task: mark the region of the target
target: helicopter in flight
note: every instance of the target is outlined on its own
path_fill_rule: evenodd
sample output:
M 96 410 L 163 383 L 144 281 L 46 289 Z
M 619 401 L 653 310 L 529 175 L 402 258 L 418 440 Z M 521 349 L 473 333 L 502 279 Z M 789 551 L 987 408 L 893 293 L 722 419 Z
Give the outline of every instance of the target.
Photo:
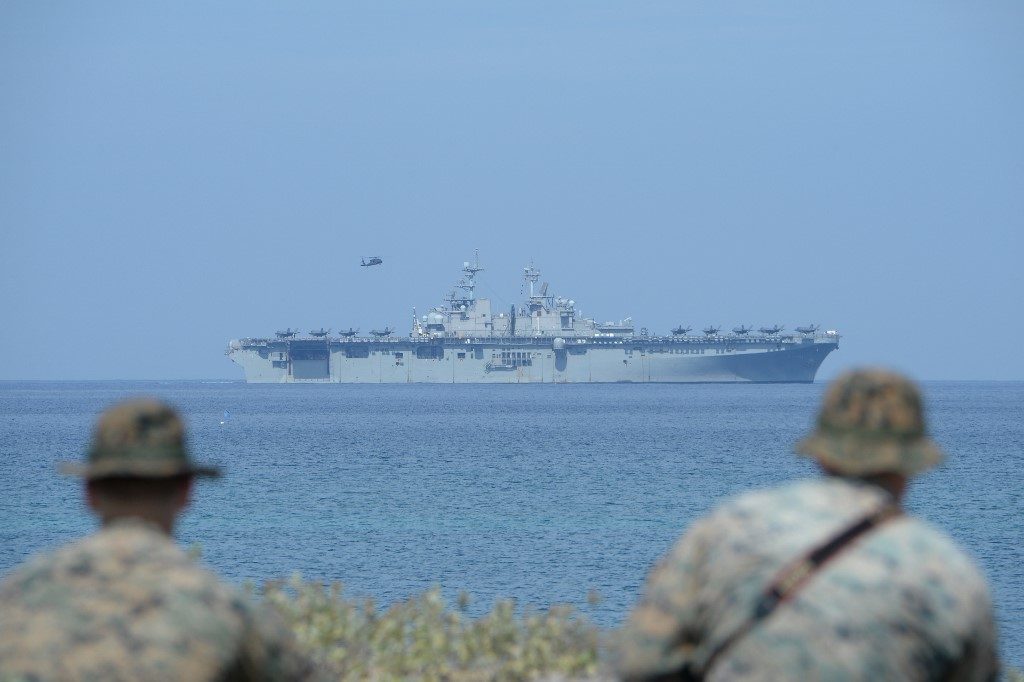
M 776 324 L 770 327 L 761 327 L 758 331 L 763 334 L 768 335 L 773 335 L 777 334 L 785 328 L 781 325 Z
M 322 338 L 330 334 L 330 329 L 321 328 L 318 330 L 312 330 L 308 333 L 312 336 L 318 338 Z
M 283 331 L 276 331 L 276 336 L 283 339 L 287 338 L 291 338 L 297 335 L 300 332 L 297 330 L 291 330 L 290 327 Z
M 799 333 L 807 335 L 813 334 L 819 329 L 819 325 L 811 325 L 803 327 L 796 327 L 795 330 Z
M 671 332 L 674 335 L 686 335 L 693 328 L 689 327 L 685 327 L 681 325 L 672 329 Z
M 702 330 L 705 335 L 710 337 L 717 335 L 720 331 L 722 327 L 709 326 Z
M 357 335 L 359 331 L 358 329 L 354 329 L 350 327 L 348 331 L 338 331 L 339 336 L 349 338 L 353 337 Z
M 377 256 L 373 256 L 368 258 L 363 258 L 361 261 L 361 267 L 368 267 L 382 264 L 383 262 L 381 258 Z
M 371 334 L 377 337 L 386 337 L 391 335 L 395 331 L 387 326 L 382 330 L 371 330 Z
M 740 326 L 732 329 L 733 333 L 739 335 L 745 335 L 754 329 L 749 326 L 740 325 Z

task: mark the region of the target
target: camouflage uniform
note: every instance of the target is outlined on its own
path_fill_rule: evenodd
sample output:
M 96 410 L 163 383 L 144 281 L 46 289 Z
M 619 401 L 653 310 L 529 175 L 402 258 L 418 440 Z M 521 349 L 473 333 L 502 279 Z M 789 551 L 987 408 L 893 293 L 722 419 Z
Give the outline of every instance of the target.
M 858 478 L 888 471 L 907 474 L 922 471 L 942 459 L 939 450 L 924 434 L 919 397 L 909 382 L 887 372 L 861 371 L 842 378 L 828 392 L 816 432 L 799 444 L 797 450 L 812 456 L 837 475 L 743 495 L 724 504 L 694 524 L 649 576 L 643 597 L 620 634 L 616 664 L 622 678 L 641 679 L 678 674 L 685 666 L 699 674 L 712 651 L 748 620 L 763 590 L 785 565 L 893 499 L 890 492 Z M 997 643 L 987 583 L 968 557 L 943 533 L 914 518 L 900 515 L 857 539 L 817 572 L 797 593 L 728 648 L 705 673 L 707 679 L 909 679 L 994 679 L 998 674 Z
M 125 519 L 111 522 L 95 535 L 35 560 L 11 575 L 0 588 L 0 679 L 81 680 L 135 680 L 300 679 L 308 674 L 307 663 L 294 651 L 291 636 L 274 613 L 259 613 L 244 597 L 198 566 L 158 528 L 137 520 Z
M 199 567 L 157 526 L 137 518 L 125 517 L 110 520 L 98 533 L 54 552 L 29 561 L 0 584 L 0 680 L 304 680 L 313 674 L 309 662 L 295 651 L 293 638 L 276 613 L 261 611 L 239 593 Z M 183 473 L 215 475 L 217 471 L 193 465 L 184 447 L 184 431 L 176 414 L 155 401 L 134 401 L 112 409 L 101 419 L 87 467 L 70 467 L 89 478 L 112 476 L 159 477 Z

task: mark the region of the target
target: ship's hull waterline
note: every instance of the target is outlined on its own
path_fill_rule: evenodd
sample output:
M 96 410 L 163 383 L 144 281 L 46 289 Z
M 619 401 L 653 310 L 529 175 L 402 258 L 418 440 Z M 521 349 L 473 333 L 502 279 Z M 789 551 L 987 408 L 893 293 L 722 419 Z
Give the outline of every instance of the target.
M 559 383 L 812 382 L 823 360 L 839 344 L 808 341 L 795 343 L 753 344 L 748 348 L 722 343 L 694 344 L 671 343 L 629 343 L 555 349 L 550 341 L 545 347 L 538 344 L 451 343 L 440 345 L 397 339 L 390 341 L 337 342 L 297 340 L 254 345 L 239 344 L 228 351 L 232 360 L 242 367 L 249 383 Z

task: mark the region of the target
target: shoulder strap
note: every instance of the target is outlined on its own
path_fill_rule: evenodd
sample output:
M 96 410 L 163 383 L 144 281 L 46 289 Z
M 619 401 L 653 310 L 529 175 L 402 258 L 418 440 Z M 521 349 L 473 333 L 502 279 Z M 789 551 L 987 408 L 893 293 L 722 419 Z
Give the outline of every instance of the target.
M 777 607 L 794 596 L 823 565 L 851 545 L 853 541 L 889 520 L 901 515 L 900 507 L 894 503 L 889 503 L 862 517 L 782 568 L 761 594 L 750 617 L 713 649 L 699 672 L 690 672 L 692 679 L 702 679 L 713 666 L 719 657 L 758 624 L 774 612 Z

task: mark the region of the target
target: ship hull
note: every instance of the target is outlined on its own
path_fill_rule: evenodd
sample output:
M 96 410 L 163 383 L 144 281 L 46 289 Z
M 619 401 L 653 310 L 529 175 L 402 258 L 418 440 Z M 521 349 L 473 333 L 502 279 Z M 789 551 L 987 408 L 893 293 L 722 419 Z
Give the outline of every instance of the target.
M 248 383 L 716 383 L 769 382 L 792 383 L 813 382 L 820 364 L 839 344 L 808 339 L 787 343 L 767 341 L 748 343 L 721 341 L 676 343 L 669 339 L 656 341 L 565 344 L 555 340 L 450 340 L 440 344 L 401 339 L 386 340 L 330 341 L 301 340 L 258 343 L 233 342 L 227 355 L 243 369 Z

